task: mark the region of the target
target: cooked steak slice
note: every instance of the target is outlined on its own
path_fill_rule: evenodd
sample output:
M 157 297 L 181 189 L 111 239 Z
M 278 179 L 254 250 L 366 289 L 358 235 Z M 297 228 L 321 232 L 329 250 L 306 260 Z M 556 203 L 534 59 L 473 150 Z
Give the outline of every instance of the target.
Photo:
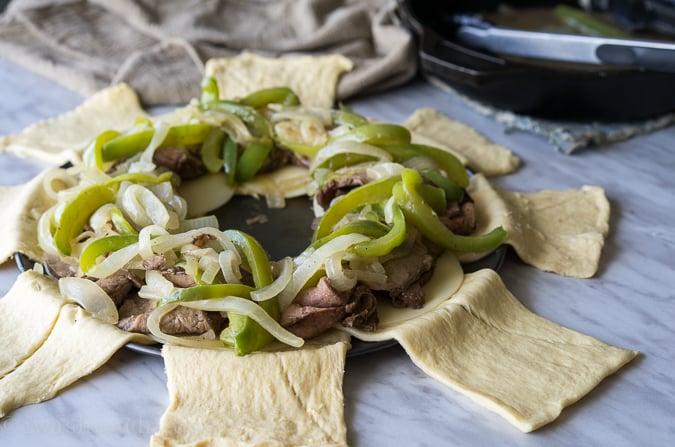
M 166 257 L 162 254 L 158 254 L 142 260 L 141 263 L 141 267 L 145 270 L 160 270 L 165 267 L 166 261 Z
M 421 278 L 423 274 L 431 270 L 435 262 L 436 256 L 432 255 L 426 245 L 421 240 L 416 240 L 409 251 L 405 254 L 388 260 L 383 263 L 387 277 L 387 281 L 384 286 L 378 289 L 386 291 L 393 297 L 397 297 L 408 289 Z
M 379 322 L 377 311 L 377 298 L 373 293 L 370 288 L 364 285 L 357 285 L 353 291 L 351 297 L 351 301 L 346 307 L 347 316 L 342 321 L 342 326 L 351 327 L 371 332 L 376 330 Z
M 57 278 L 68 277 L 76 276 L 78 268 L 74 265 L 72 265 L 64 261 L 61 257 L 53 255 L 47 255 L 45 260 L 45 264 L 46 268 L 48 274 Z
M 158 149 L 153 153 L 153 161 L 156 165 L 164 167 L 176 173 L 181 179 L 186 180 L 193 179 L 202 175 L 206 174 L 207 171 L 203 163 L 199 154 L 200 146 L 191 146 L 189 147 L 166 147 Z
M 162 331 L 171 335 L 198 335 L 213 329 L 217 334 L 222 328 L 224 319 L 216 313 L 211 314 L 204 311 L 180 306 L 161 318 L 160 327 Z M 129 332 L 149 333 L 147 326 L 147 319 L 156 306 L 156 301 L 135 296 L 125 300 L 119 310 L 119 318 L 118 327 Z
M 342 319 L 346 313 L 346 306 L 349 302 L 348 295 L 339 293 L 331 286 L 330 281 L 327 277 L 322 277 L 316 285 L 300 292 L 292 304 L 283 311 L 280 320 L 280 324 L 296 335 L 303 338 L 312 338 L 324 332 Z
M 407 289 L 406 289 L 396 294 L 390 294 L 392 304 L 396 307 L 406 307 L 418 309 L 424 306 L 424 294 L 422 286 L 425 281 L 420 280 L 410 285 Z
M 445 214 L 439 217 L 440 219 L 453 233 L 461 235 L 467 235 L 472 234 L 476 227 L 476 222 L 475 209 L 473 201 L 466 193 L 462 202 L 448 202 L 448 206 Z
M 353 176 L 337 178 L 326 181 L 317 193 L 316 198 L 317 202 L 322 208 L 327 209 L 334 198 L 341 194 L 343 194 L 354 188 L 368 183 L 368 180 L 365 175 L 355 175 Z
M 188 274 L 185 271 L 182 267 L 171 267 L 160 271 L 162 275 L 171 282 L 178 287 L 185 288 L 192 287 L 197 285 L 196 281 Z
M 133 290 L 139 289 L 142 285 L 141 280 L 133 273 L 125 269 L 121 269 L 109 276 L 96 280 L 96 284 L 104 290 L 111 298 L 115 304 L 118 308 Z

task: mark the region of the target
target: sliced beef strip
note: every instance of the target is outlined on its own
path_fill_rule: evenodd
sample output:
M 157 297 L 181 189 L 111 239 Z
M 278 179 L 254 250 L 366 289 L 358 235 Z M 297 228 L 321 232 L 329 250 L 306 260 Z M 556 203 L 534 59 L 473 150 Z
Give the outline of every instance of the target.
M 421 307 L 423 304 L 423 297 L 420 303 L 418 299 L 409 302 L 403 294 L 422 278 L 424 274 L 431 271 L 438 256 L 431 252 L 425 243 L 418 238 L 406 254 L 388 260 L 383 263 L 387 277 L 387 281 L 384 285 L 377 289 L 388 292 L 394 305 L 398 305 L 408 307 Z
M 53 255 L 47 255 L 45 259 L 45 266 L 48 273 L 52 276 L 57 278 L 77 276 L 77 266 L 72 265 L 64 261 L 61 257 Z
M 200 310 L 179 306 L 161 319 L 160 326 L 162 331 L 171 335 L 199 335 L 212 329 L 218 334 L 224 325 L 224 319 L 217 313 L 210 313 Z M 128 332 L 149 333 L 147 326 L 147 319 L 156 306 L 156 301 L 136 296 L 126 299 L 119 310 L 119 318 L 118 327 Z
M 193 179 L 202 175 L 206 174 L 207 171 L 200 157 L 199 152 L 201 148 L 198 144 L 194 146 L 178 147 L 165 147 L 156 150 L 153 155 L 153 161 L 156 165 L 164 167 L 176 173 L 181 179 L 186 180 Z
M 182 267 L 172 267 L 161 270 L 162 275 L 168 280 L 178 287 L 185 288 L 196 286 L 197 284 L 193 278 L 188 274 L 185 271 Z
M 448 202 L 448 206 L 445 214 L 439 217 L 440 219 L 453 233 L 461 235 L 469 235 L 475 230 L 476 226 L 475 206 L 473 200 L 466 194 L 461 202 Z
M 360 284 L 356 286 L 351 295 L 351 301 L 346 307 L 347 316 L 342 321 L 343 326 L 355 328 L 371 332 L 375 331 L 379 322 L 377 311 L 377 298 L 369 287 Z
M 166 261 L 166 257 L 162 254 L 158 254 L 142 260 L 141 263 L 141 267 L 145 270 L 160 270 L 165 267 Z
M 120 306 L 127 297 L 134 291 L 138 289 L 142 286 L 141 280 L 133 273 L 125 269 L 121 269 L 107 277 L 96 280 L 96 284 L 104 290 L 112 299 L 116 306 Z
M 368 183 L 368 178 L 364 175 L 356 175 L 327 180 L 317 193 L 316 198 L 317 202 L 323 209 L 327 209 L 334 198 L 341 194 L 356 187 L 361 186 Z

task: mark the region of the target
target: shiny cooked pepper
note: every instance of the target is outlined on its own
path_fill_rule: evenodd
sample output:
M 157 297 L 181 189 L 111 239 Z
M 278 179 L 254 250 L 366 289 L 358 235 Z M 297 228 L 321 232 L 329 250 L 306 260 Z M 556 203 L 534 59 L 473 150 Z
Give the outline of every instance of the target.
M 65 205 L 56 223 L 56 229 L 53 236 L 55 245 L 61 254 L 67 256 L 71 254 L 71 242 L 82 232 L 85 225 L 93 213 L 99 208 L 105 204 L 114 202 L 116 193 L 114 189 L 105 185 L 94 185 L 84 189 L 72 200 Z
M 157 305 L 159 307 L 167 304 L 209 299 L 221 298 L 229 296 L 233 296 L 250 299 L 250 294 L 254 289 L 253 287 L 241 284 L 213 284 L 209 285 L 199 285 L 187 288 L 177 289 L 173 292 L 159 301 Z
M 239 182 L 245 182 L 253 178 L 263 165 L 273 148 L 271 140 L 267 139 L 260 139 L 262 140 L 252 142 L 247 145 L 239 158 L 235 175 L 235 179 Z
M 219 172 L 224 167 L 223 150 L 223 144 L 227 135 L 221 128 L 213 128 L 209 133 L 202 144 L 200 153 L 201 159 L 208 172 L 213 173 Z
M 344 108 L 341 108 L 332 112 L 332 118 L 334 123 L 338 125 L 347 125 L 353 128 L 359 127 L 368 124 L 368 120 L 364 117 L 351 111 Z
M 465 167 L 458 159 L 448 152 L 442 149 L 431 146 L 419 144 L 387 144 L 379 146 L 390 153 L 396 162 L 402 163 L 416 156 L 425 156 L 435 161 L 440 169 L 446 173 L 447 177 L 461 187 L 466 188 L 469 183 L 469 178 Z
M 391 197 L 392 189 L 395 183 L 400 182 L 400 178 L 397 176 L 371 182 L 353 189 L 333 203 L 332 205 L 321 218 L 313 235 L 313 241 L 316 241 L 330 234 L 333 230 L 336 224 L 347 214 L 354 209 L 363 205 L 379 203 L 383 202 Z
M 238 117 L 247 124 L 257 137 L 271 137 L 272 133 L 272 127 L 268 120 L 259 112 L 255 108 L 241 104 L 235 101 L 225 100 L 213 100 L 201 104 L 201 107 L 205 110 L 227 113 Z
M 380 123 L 364 124 L 345 133 L 332 138 L 330 142 L 347 141 L 353 141 L 361 143 L 370 144 L 375 146 L 390 145 L 402 145 L 409 144 L 411 140 L 411 135 L 409 130 L 402 126 L 392 124 Z
M 140 172 L 138 173 L 127 173 L 116 176 L 104 183 L 109 186 L 114 186 L 126 181 L 141 184 L 148 184 L 152 185 L 170 181 L 173 177 L 173 172 L 165 172 L 159 175 Z
M 223 168 L 226 180 L 229 185 L 234 184 L 236 175 L 236 171 L 238 155 L 238 146 L 236 142 L 231 138 L 227 136 L 223 143 Z
M 114 206 L 111 210 L 111 218 L 113 226 L 117 232 L 118 232 L 122 235 L 136 235 L 139 233 L 137 231 L 129 222 L 118 207 Z
M 350 251 L 360 256 L 365 256 L 374 257 L 383 256 L 389 253 L 395 248 L 399 246 L 405 241 L 406 235 L 406 226 L 405 217 L 401 209 L 398 205 L 393 204 L 391 207 L 392 219 L 391 229 L 389 227 L 387 233 L 369 241 L 359 243 L 350 248 Z
M 233 346 L 237 355 L 244 355 L 264 347 L 273 340 L 273 336 L 264 329 L 256 322 L 250 318 L 236 313 L 228 312 L 229 325 L 220 333 L 220 340 L 227 345 Z M 258 241 L 246 233 L 238 230 L 227 230 L 223 233 L 229 238 L 246 261 L 253 277 L 254 286 L 259 289 L 269 285 L 274 281 L 268 255 Z M 279 302 L 275 297 L 258 303 L 271 317 L 278 321 L 280 314 Z
M 438 187 L 444 190 L 447 201 L 453 201 L 460 202 L 464 197 L 464 190 L 451 180 L 441 174 L 440 171 L 428 169 L 421 172 L 424 178 L 425 178 Z
M 119 136 L 120 132 L 113 130 L 107 130 L 98 135 L 85 150 L 83 154 L 83 160 L 86 167 L 91 168 L 95 168 L 102 171 L 104 171 L 102 149 L 104 144 Z
M 104 144 L 102 148 L 102 161 L 111 161 L 128 158 L 144 150 L 152 140 L 155 130 L 151 128 L 138 131 L 133 133 L 120 135 Z M 182 124 L 173 126 L 169 128 L 166 136 L 159 147 L 178 146 L 188 146 L 202 143 L 212 128 L 211 124 L 201 123 L 192 123 L 188 124 Z
M 272 87 L 256 91 L 241 99 L 239 103 L 246 106 L 252 107 L 256 109 L 264 107 L 270 104 L 279 104 L 287 106 L 296 106 L 300 104 L 300 99 L 293 90 L 287 87 Z
M 201 86 L 201 102 L 207 102 L 217 100 L 219 99 L 219 88 L 217 82 L 215 78 L 208 76 L 202 77 Z
M 477 236 L 468 236 L 456 235 L 441 222 L 436 214 L 417 191 L 418 186 L 422 183 L 422 177 L 418 172 L 412 169 L 404 169 L 401 175 L 402 182 L 395 185 L 392 190 L 394 199 L 403 211 L 407 221 L 414 225 L 427 239 L 449 250 L 465 252 L 484 252 L 493 250 L 503 243 L 508 235 L 502 227 L 497 227 L 488 234 Z
M 311 244 L 312 248 L 316 249 L 324 245 L 340 235 L 359 233 L 374 238 L 380 238 L 386 235 L 391 230 L 388 226 L 376 220 L 364 219 L 359 219 L 341 226 L 326 236 L 317 240 Z
M 103 255 L 113 252 L 130 245 L 138 241 L 138 235 L 113 235 L 97 239 L 86 245 L 80 256 L 80 267 L 83 272 L 86 273 L 97 264 L 97 258 Z

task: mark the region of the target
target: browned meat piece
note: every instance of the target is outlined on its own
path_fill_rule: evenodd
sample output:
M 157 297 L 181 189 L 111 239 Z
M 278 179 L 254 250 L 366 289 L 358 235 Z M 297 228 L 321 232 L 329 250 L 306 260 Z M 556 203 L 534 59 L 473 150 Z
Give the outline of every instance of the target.
M 425 281 L 423 280 L 419 280 L 411 285 L 406 289 L 396 294 L 390 294 L 393 305 L 397 307 L 406 307 L 418 309 L 424 306 L 424 294 L 422 286 Z M 428 275 L 423 275 L 424 277 Z
M 107 277 L 96 280 L 96 284 L 104 290 L 112 299 L 116 306 L 120 306 L 125 299 L 135 290 L 142 286 L 141 280 L 136 275 L 129 271 L 124 269 L 121 269 Z
M 258 173 L 272 172 L 284 166 L 294 163 L 294 159 L 296 158 L 295 153 L 290 150 L 283 148 L 277 147 L 275 146 L 266 158 L 259 170 Z
M 223 328 L 224 319 L 216 313 L 211 314 L 204 311 L 180 306 L 163 317 L 160 326 L 162 331 L 171 335 L 198 335 L 213 329 L 217 334 Z M 147 326 L 147 319 L 156 306 L 156 301 L 136 296 L 126 299 L 119 310 L 119 318 L 118 327 L 129 332 L 149 333 Z
M 207 234 L 201 234 L 194 237 L 192 243 L 198 247 L 202 248 L 210 241 L 215 239 L 213 235 Z
M 164 167 L 176 173 L 181 179 L 186 180 L 192 179 L 203 175 L 207 172 L 199 154 L 200 146 L 192 146 L 190 147 L 166 147 L 156 150 L 153 156 L 153 161 L 156 165 Z
M 472 199 L 466 194 L 461 202 L 449 202 L 446 212 L 440 219 L 453 233 L 461 235 L 469 235 L 475 230 L 476 226 L 475 208 Z
M 327 180 L 317 193 L 316 198 L 317 202 L 322 208 L 327 209 L 334 198 L 341 194 L 345 193 L 349 190 L 367 183 L 368 179 L 364 176 L 358 175 Z
M 311 338 L 317 336 L 331 327 L 345 316 L 348 302 L 348 296 L 339 293 L 332 287 L 328 278 L 322 277 L 316 285 L 303 291 L 297 296 L 295 301 L 282 312 L 280 324 L 294 334 L 303 338 Z
M 163 254 L 159 254 L 142 260 L 141 263 L 141 267 L 145 270 L 160 270 L 165 266 L 166 262 L 166 258 Z
M 377 290 L 383 290 L 389 292 L 395 305 L 397 302 L 397 298 L 422 278 L 423 275 L 431 270 L 435 262 L 436 256 L 431 253 L 425 244 L 421 240 L 416 240 L 409 252 L 404 255 L 390 259 L 383 263 L 387 276 L 387 282 L 383 287 Z M 399 305 L 405 302 L 400 300 Z
M 182 267 L 171 267 L 161 271 L 162 275 L 171 282 L 178 287 L 186 288 L 191 287 L 197 285 L 195 281 L 191 276 L 186 273 Z
M 69 264 L 63 261 L 61 257 L 53 255 L 47 255 L 45 261 L 47 272 L 52 276 L 57 278 L 77 276 L 77 266 Z
M 151 312 L 156 306 L 156 301 L 133 296 L 125 300 L 119 308 L 119 320 L 117 326 L 121 329 L 130 332 L 142 333 L 146 334 L 149 333 L 147 326 L 147 320 Z
M 361 285 L 357 285 L 351 295 L 351 301 L 346 307 L 347 316 L 342 321 L 342 326 L 351 327 L 371 332 L 376 330 L 379 322 L 377 311 L 377 298 L 367 286 Z

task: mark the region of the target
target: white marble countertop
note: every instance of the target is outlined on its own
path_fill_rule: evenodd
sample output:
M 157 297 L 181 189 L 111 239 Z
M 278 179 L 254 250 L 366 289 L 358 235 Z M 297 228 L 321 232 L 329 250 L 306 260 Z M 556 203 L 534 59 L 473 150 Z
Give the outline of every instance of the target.
M 653 446 L 675 445 L 675 127 L 624 142 L 567 156 L 557 153 L 542 139 L 521 133 L 506 134 L 497 123 L 463 107 L 443 92 L 421 81 L 389 92 L 352 102 L 356 110 L 379 119 L 399 123 L 416 108 L 433 107 L 471 126 L 520 155 L 525 164 L 517 173 L 494 180 L 498 186 L 508 190 L 566 189 L 591 184 L 605 188 L 612 205 L 610 233 L 605 246 L 598 275 L 591 279 L 573 279 L 540 272 L 509 255 L 500 273 L 509 289 L 531 310 L 562 325 L 593 336 L 610 344 L 641 351 L 641 356 L 562 413 L 558 421 L 527 435 L 463 396 L 430 379 L 411 362 L 401 348 L 395 347 L 347 361 L 344 386 L 349 445 L 353 447 L 380 446 L 490 446 L 570 445 Z M 147 446 L 168 403 L 163 359 L 122 349 L 103 367 L 46 402 L 21 408 L 0 420 L 0 445 L 85 446 Z M 80 96 L 0 58 L 0 135 L 10 134 L 34 122 L 70 110 L 83 100 Z M 24 183 L 43 168 L 37 163 L 0 153 L 0 185 Z M 0 267 L 0 296 L 6 294 L 19 272 L 10 261 Z

